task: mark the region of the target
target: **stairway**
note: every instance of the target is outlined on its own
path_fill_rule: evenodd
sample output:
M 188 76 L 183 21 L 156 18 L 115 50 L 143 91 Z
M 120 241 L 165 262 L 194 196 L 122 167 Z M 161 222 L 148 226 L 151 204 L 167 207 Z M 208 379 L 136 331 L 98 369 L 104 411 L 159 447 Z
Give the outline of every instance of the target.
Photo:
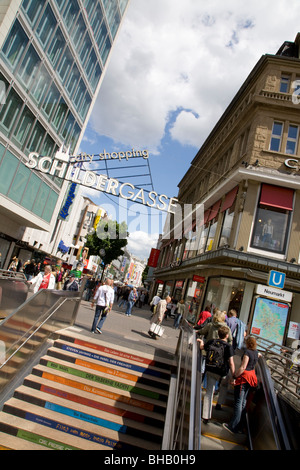
M 98 336 L 93 338 L 78 334 L 69 329 L 61 331 L 59 337 L 25 379 L 22 385 L 15 390 L 13 397 L 6 402 L 0 414 L 0 449 L 25 450 L 112 450 L 133 451 L 142 449 L 155 451 L 161 448 L 169 387 L 171 361 L 164 359 L 155 359 L 150 354 L 138 352 L 122 347 L 113 347 Z

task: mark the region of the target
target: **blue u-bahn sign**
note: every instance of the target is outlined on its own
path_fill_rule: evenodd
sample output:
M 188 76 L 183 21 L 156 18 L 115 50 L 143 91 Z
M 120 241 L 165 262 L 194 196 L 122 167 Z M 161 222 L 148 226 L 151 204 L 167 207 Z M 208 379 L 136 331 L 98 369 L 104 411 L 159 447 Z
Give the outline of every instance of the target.
M 274 287 L 281 289 L 285 288 L 284 287 L 286 275 L 285 273 L 280 272 L 273 270 L 271 270 L 269 274 L 268 285 Z

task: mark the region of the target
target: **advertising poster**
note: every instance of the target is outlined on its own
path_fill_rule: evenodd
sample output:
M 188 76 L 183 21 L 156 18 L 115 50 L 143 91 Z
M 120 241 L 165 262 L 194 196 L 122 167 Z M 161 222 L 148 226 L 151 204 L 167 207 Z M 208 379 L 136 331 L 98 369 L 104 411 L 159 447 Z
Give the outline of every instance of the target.
M 270 299 L 261 297 L 257 297 L 256 301 L 253 318 L 251 329 L 251 333 L 259 336 L 273 342 L 282 345 L 289 309 L 289 305 L 285 303 Z

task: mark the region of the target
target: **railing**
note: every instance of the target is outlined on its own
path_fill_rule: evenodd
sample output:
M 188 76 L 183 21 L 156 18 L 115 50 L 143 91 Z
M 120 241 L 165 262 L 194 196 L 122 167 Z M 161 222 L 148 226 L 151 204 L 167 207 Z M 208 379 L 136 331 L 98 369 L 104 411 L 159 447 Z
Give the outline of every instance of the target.
M 14 311 L 7 316 L 0 324 L 0 393 L 11 382 L 32 355 L 51 337 L 55 336 L 55 332 L 58 330 L 74 324 L 84 288 L 85 280 L 78 292 L 68 291 L 60 291 L 43 289 L 34 294 Z
M 267 364 L 273 381 L 274 381 L 274 386 L 278 393 L 282 395 L 300 412 L 300 368 L 295 361 L 295 350 L 287 347 L 279 345 L 271 341 L 256 336 L 257 344 L 258 348 L 262 353 L 265 358 Z M 300 356 L 300 349 L 299 351 L 298 359 Z
M 202 391 L 201 386 L 202 377 L 201 370 L 201 352 L 196 340 L 196 333 L 185 320 L 182 326 L 177 348 L 178 362 L 177 374 L 172 375 L 166 419 L 167 423 L 165 427 L 165 432 L 162 449 L 165 450 L 200 450 L 201 425 L 201 395 Z

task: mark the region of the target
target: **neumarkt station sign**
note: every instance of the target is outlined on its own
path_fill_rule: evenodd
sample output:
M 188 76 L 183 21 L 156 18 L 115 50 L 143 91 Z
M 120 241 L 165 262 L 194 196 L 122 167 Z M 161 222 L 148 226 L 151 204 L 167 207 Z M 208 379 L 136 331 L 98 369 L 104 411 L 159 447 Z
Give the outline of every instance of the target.
M 37 170 L 43 173 L 58 177 L 71 182 L 71 194 L 68 195 L 67 200 L 69 204 L 74 194 L 74 185 L 77 184 L 90 188 L 128 200 L 142 204 L 151 208 L 170 213 L 175 213 L 176 207 L 178 200 L 175 198 L 170 198 L 166 195 L 162 194 L 161 195 L 154 191 L 147 191 L 134 185 L 129 182 L 121 182 L 104 174 L 99 174 L 94 171 L 86 170 L 82 168 L 82 163 L 90 163 L 93 159 L 93 155 L 86 155 L 70 156 L 68 151 L 64 152 L 63 147 L 56 153 L 54 158 L 42 156 L 35 152 L 29 153 L 29 161 L 25 164 L 28 168 Z M 138 156 L 147 159 L 148 157 L 148 151 L 136 151 L 133 149 L 130 151 L 108 153 L 104 151 L 99 158 L 104 160 L 111 159 L 117 159 L 120 161 L 133 159 Z M 66 209 L 65 215 L 68 213 Z

